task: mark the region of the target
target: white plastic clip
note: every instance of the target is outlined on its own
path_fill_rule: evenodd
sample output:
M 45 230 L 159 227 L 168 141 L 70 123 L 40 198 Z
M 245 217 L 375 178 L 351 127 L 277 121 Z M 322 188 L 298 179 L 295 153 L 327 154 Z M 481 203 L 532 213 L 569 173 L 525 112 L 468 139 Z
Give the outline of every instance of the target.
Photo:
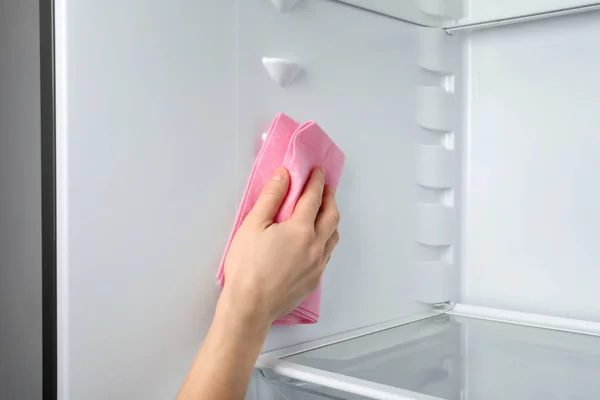
M 278 58 L 272 58 L 264 57 L 262 60 L 264 66 L 270 77 L 281 86 L 284 87 L 292 83 L 300 71 L 300 67 L 298 63 L 289 60 Z
M 290 9 L 294 7 L 298 0 L 271 0 L 275 7 L 281 12 L 286 12 L 290 10 Z

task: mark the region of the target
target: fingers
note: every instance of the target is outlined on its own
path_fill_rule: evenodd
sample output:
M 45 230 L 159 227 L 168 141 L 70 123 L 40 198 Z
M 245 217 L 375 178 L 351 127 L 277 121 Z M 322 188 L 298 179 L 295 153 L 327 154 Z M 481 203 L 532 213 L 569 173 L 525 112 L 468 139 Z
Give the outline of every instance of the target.
M 339 241 L 340 236 L 339 235 L 339 231 L 336 229 L 329 239 L 326 243 L 324 249 L 323 259 L 325 262 L 325 266 L 329 261 L 332 253 Z
M 292 218 L 297 219 L 310 224 L 314 224 L 316 218 L 319 212 L 322 202 L 323 191 L 325 178 L 323 170 L 319 168 L 313 170 L 301 196 L 296 205 Z
M 315 223 L 315 230 L 317 235 L 322 241 L 322 243 L 326 242 L 337 230 L 340 219 L 340 215 L 338 210 L 334 192 L 332 187 L 330 185 L 326 185 L 324 191 L 321 208 Z
M 262 190 L 260 195 L 253 208 L 247 216 L 251 218 L 259 224 L 267 226 L 273 223 L 273 219 L 277 213 L 287 193 L 289 185 L 289 173 L 284 167 L 276 169 L 268 182 Z

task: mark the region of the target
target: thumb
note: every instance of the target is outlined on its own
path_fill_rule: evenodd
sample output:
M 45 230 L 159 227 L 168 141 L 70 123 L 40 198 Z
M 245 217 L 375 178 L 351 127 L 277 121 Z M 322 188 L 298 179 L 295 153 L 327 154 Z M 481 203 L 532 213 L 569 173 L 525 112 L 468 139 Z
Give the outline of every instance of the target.
M 259 224 L 263 224 L 267 226 L 271 224 L 281 205 L 287 193 L 289 185 L 289 172 L 284 168 L 281 167 L 276 169 L 267 183 L 262 190 L 260 195 L 253 208 L 248 215 L 250 217 Z

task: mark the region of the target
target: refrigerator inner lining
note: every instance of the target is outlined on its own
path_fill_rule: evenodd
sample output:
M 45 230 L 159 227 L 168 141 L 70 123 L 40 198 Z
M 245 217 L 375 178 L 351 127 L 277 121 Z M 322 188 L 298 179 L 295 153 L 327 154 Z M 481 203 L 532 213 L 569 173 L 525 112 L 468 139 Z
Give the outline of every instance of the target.
M 552 12 L 540 20 L 499 27 L 492 24 L 485 29 L 445 30 L 421 27 L 417 30 L 419 77 L 417 92 L 416 180 L 415 240 L 414 298 L 433 307 L 460 303 L 469 311 L 460 316 L 444 310 L 411 323 L 341 340 L 322 339 L 299 346 L 264 355 L 258 365 L 268 381 L 319 393 L 377 399 L 525 399 L 548 396 L 559 398 L 597 398 L 600 393 L 596 378 L 600 372 L 599 307 L 595 307 L 600 271 L 595 250 L 600 233 L 600 194 L 596 182 L 600 164 L 599 115 L 597 111 L 600 85 L 596 78 L 600 65 L 600 11 L 551 18 Z M 523 318 L 489 321 L 497 308 L 499 315 L 522 312 Z M 581 332 L 578 327 L 590 325 L 593 329 Z M 535 323 L 548 318 L 550 325 Z M 471 312 L 474 305 L 484 312 Z

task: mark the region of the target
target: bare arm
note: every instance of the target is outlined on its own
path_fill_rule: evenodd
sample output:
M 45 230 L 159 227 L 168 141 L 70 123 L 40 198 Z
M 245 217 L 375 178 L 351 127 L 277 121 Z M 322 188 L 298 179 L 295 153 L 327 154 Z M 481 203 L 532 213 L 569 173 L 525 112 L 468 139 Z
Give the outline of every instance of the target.
M 270 325 L 264 320 L 255 319 L 250 313 L 244 315 L 239 313 L 236 307 L 224 293 L 219 301 L 212 325 L 197 355 L 177 398 L 179 400 L 243 399 L 245 394 L 254 364 L 259 354 L 268 331 Z
M 254 365 L 272 322 L 293 310 L 316 288 L 326 265 L 339 239 L 338 230 L 339 215 L 332 188 L 324 187 L 324 173 L 319 170 L 314 170 L 292 216 L 286 221 L 276 225 L 273 220 L 287 192 L 290 177 L 285 169 L 278 169 L 263 190 L 256 204 L 236 234 L 225 262 L 225 285 L 218 303 L 213 323 L 179 392 L 177 400 L 240 400 L 244 397 Z

